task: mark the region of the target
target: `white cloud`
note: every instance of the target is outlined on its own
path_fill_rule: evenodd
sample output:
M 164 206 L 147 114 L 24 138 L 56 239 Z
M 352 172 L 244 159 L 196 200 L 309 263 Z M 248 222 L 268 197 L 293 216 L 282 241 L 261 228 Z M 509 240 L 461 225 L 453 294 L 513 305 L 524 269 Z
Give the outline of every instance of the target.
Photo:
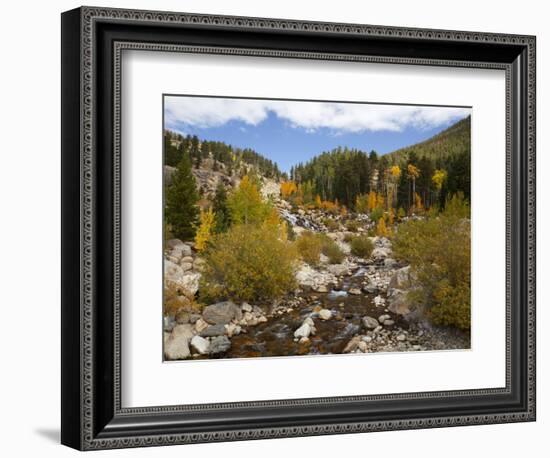
M 401 131 L 407 127 L 424 128 L 435 127 L 466 116 L 471 113 L 469 108 L 433 107 L 398 105 L 383 105 L 371 104 L 291 101 L 192 97 L 167 97 L 165 101 L 165 115 L 168 128 L 181 124 L 185 124 L 204 128 L 221 126 L 230 121 L 240 121 L 253 126 L 257 125 L 266 119 L 271 112 L 295 128 L 303 128 L 309 133 L 321 128 L 329 128 L 335 133 L 357 133 L 365 131 Z

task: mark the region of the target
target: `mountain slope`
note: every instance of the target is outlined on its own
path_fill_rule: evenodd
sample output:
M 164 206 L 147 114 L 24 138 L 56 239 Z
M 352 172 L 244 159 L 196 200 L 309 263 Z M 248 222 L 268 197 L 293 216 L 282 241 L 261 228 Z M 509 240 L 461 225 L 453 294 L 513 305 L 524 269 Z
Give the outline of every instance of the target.
M 401 148 L 385 155 L 391 161 L 400 162 L 407 159 L 409 154 L 414 153 L 418 158 L 425 157 L 433 160 L 444 159 L 450 156 L 455 156 L 466 152 L 470 154 L 470 133 L 471 119 L 469 115 L 467 118 L 459 121 L 440 133 L 422 142 L 407 147 Z

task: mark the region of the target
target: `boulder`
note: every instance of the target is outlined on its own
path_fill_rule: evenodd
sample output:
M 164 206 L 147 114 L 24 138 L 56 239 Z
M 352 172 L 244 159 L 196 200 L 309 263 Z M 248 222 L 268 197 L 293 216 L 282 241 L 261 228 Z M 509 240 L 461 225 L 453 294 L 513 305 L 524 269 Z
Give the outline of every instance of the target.
M 355 336 L 349 341 L 343 351 L 343 353 L 349 353 L 353 352 L 358 349 L 359 344 L 361 341 L 361 336 Z
M 177 324 L 179 325 L 175 326 L 172 332 L 172 336 L 175 337 L 182 337 L 188 339 L 186 340 L 190 340 L 194 335 L 193 329 L 193 325 L 189 324 Z
M 190 297 L 194 297 L 194 296 L 198 290 L 200 275 L 199 273 L 185 272 L 182 267 L 169 260 L 165 259 L 164 264 L 164 278 L 166 286 L 180 290 L 185 296 Z
M 378 320 L 380 324 L 384 324 L 386 320 L 390 320 L 391 318 L 391 316 L 387 314 L 382 314 L 384 315 L 379 316 Z
M 325 285 L 321 284 L 319 285 L 315 285 L 312 287 L 313 291 L 321 293 L 327 293 L 328 291 L 328 287 Z
M 245 302 L 243 304 L 242 302 L 241 308 L 243 312 L 252 312 L 253 309 L 251 305 Z
M 192 256 L 192 251 L 190 246 L 178 239 L 172 239 L 166 242 L 166 247 L 172 256 L 179 256 L 180 259 L 186 256 Z
M 208 352 L 212 354 L 222 353 L 226 352 L 231 346 L 231 342 L 228 337 L 224 335 L 225 336 L 218 336 L 211 339 Z
M 411 312 L 409 301 L 407 297 L 407 293 L 408 292 L 396 289 L 392 289 L 390 294 L 388 297 L 388 309 L 393 313 L 400 315 L 409 315 Z
M 388 319 L 383 322 L 384 327 L 385 326 L 392 326 L 396 323 L 393 320 L 389 319 Z
M 179 360 L 188 358 L 190 355 L 189 343 L 189 339 L 184 335 L 180 335 L 176 336 L 173 333 L 172 336 L 166 340 L 164 347 L 164 354 L 166 359 L 173 360 Z
M 366 316 L 362 318 L 363 325 L 368 329 L 374 329 L 379 325 L 378 320 L 375 319 L 375 318 L 368 316 Z
M 309 323 L 304 322 L 294 333 L 294 337 L 298 338 L 309 337 L 312 333 L 312 329 Z
M 207 354 L 209 350 L 210 342 L 206 339 L 202 337 L 195 335 L 191 340 L 191 345 L 198 353 L 203 354 Z
M 242 317 L 241 309 L 231 301 L 226 301 L 209 305 L 203 311 L 202 315 L 204 320 L 211 324 L 227 324 L 233 320 L 240 320 Z
M 193 269 L 193 264 L 188 262 L 181 262 L 180 265 L 181 268 L 184 272 L 189 271 Z
M 328 320 L 332 317 L 332 313 L 330 310 L 326 309 L 323 309 L 319 311 L 319 317 L 323 320 Z
M 411 287 L 411 273 L 410 266 L 406 266 L 395 271 L 395 272 L 390 280 L 388 287 L 388 290 L 395 289 L 400 289 L 402 290 Z
M 226 325 L 222 324 L 218 324 L 216 325 L 211 325 L 206 328 L 200 332 L 200 336 L 205 337 L 211 337 L 224 335 L 226 332 Z

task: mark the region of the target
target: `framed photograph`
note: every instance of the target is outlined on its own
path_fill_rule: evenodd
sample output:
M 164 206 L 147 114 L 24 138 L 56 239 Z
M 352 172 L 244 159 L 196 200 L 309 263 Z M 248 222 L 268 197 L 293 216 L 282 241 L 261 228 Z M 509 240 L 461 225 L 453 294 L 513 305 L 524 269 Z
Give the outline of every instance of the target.
M 515 35 L 82 7 L 62 14 L 62 444 L 84 450 L 528 421 L 535 418 L 535 37 Z

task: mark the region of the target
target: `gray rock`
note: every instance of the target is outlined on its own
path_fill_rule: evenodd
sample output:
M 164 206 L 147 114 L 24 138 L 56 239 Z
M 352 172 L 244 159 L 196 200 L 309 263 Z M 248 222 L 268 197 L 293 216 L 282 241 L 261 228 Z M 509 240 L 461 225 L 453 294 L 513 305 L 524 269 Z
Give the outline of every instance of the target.
M 233 320 L 241 320 L 242 316 L 241 309 L 231 301 L 226 301 L 207 306 L 203 311 L 202 315 L 204 320 L 211 324 L 227 324 Z
M 298 338 L 309 337 L 312 332 L 312 328 L 311 327 L 308 323 L 304 322 L 294 333 L 294 337 Z
M 361 341 L 361 336 L 355 336 L 350 340 L 346 346 L 343 351 L 343 353 L 349 353 L 353 352 L 358 349 L 359 344 Z
M 383 325 L 386 326 L 391 326 L 395 324 L 394 320 L 388 319 L 384 321 Z
M 231 343 L 230 339 L 226 336 L 218 336 L 211 339 L 209 349 L 209 353 L 214 354 L 226 352 L 231 347 Z
M 363 291 L 367 293 L 372 294 L 376 293 L 379 291 L 379 287 L 373 283 L 370 283 L 363 287 Z
M 384 266 L 389 268 L 394 267 L 397 263 L 398 262 L 394 259 L 389 257 L 384 260 Z
M 332 313 L 330 310 L 326 309 L 323 309 L 319 311 L 319 317 L 323 320 L 328 320 L 332 317 Z
M 243 304 L 242 302 L 241 308 L 243 312 L 252 312 L 253 309 L 251 305 L 245 302 Z
M 185 335 L 181 335 L 175 336 L 172 333 L 172 336 L 166 340 L 164 347 L 164 353 L 166 358 L 170 360 L 179 360 L 188 358 L 190 355 L 189 343 L 189 339 Z
M 192 270 L 194 264 L 186 262 L 181 262 L 180 265 L 181 268 L 184 272 Z
M 368 329 L 374 329 L 379 325 L 378 320 L 375 319 L 375 318 L 368 316 L 364 316 L 362 319 L 363 325 Z
M 396 338 L 397 341 L 404 341 L 406 340 L 406 336 L 403 334 L 399 334 Z
M 197 322 L 201 317 L 201 315 L 199 314 L 190 314 L 189 317 L 189 322 L 193 324 Z
M 390 280 L 388 287 L 388 290 L 395 289 L 399 289 L 401 290 L 409 288 L 411 285 L 411 277 L 410 266 L 406 266 L 396 271 L 395 272 Z
M 163 320 L 164 330 L 164 331 L 169 332 L 171 332 L 175 326 L 177 324 L 176 323 L 173 317 L 169 316 L 164 316 Z
M 326 285 L 317 285 L 312 288 L 314 292 L 324 293 L 328 292 L 328 289 Z
M 328 272 L 336 276 L 341 276 L 350 274 L 347 266 L 343 264 L 332 264 L 334 265 L 329 265 L 327 268 Z
M 358 288 L 350 288 L 348 292 L 349 294 L 354 295 L 359 295 L 361 294 L 361 290 Z
M 204 337 L 208 337 L 219 336 L 224 335 L 226 332 L 226 325 L 222 324 L 219 324 L 215 325 L 211 325 L 206 328 L 200 332 L 200 336 Z
M 207 354 L 209 351 L 210 342 L 206 339 L 197 335 L 191 339 L 191 345 L 198 353 L 203 354 Z
M 371 258 L 377 261 L 382 261 L 388 257 L 390 255 L 391 251 L 392 250 L 388 248 L 378 247 L 373 250 L 371 254 Z
M 386 320 L 390 320 L 391 318 L 391 316 L 387 314 L 380 315 L 378 319 L 379 323 L 384 324 Z
M 194 335 L 193 329 L 193 325 L 189 324 L 177 324 L 179 325 L 175 326 L 172 332 L 172 336 L 175 337 L 182 337 L 188 339 L 186 340 L 190 340 Z

